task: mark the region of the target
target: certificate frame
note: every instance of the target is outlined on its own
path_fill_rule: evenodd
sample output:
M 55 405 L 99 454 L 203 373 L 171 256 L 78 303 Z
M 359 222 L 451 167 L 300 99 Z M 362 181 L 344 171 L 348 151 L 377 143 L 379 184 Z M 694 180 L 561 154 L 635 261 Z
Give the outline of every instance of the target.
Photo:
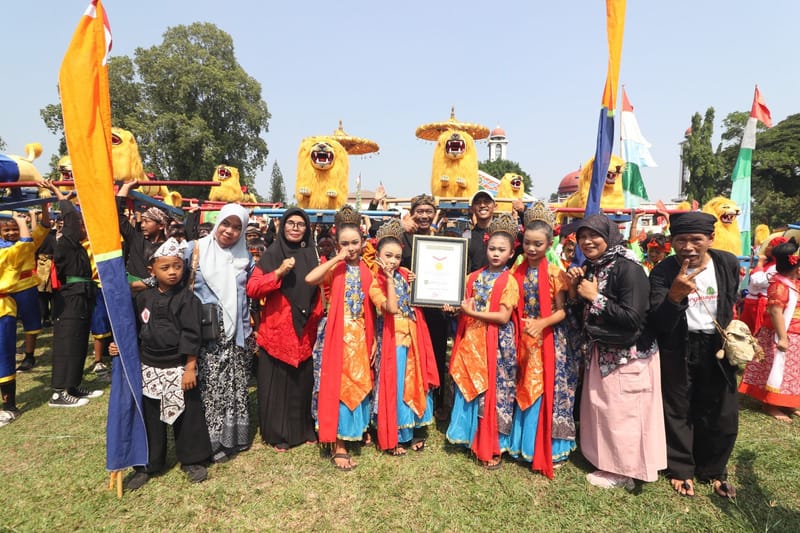
M 464 238 L 414 235 L 412 241 L 412 250 L 411 265 L 416 277 L 411 287 L 410 303 L 415 306 L 441 308 L 447 303 L 457 308 L 464 299 L 467 264 L 468 240 Z

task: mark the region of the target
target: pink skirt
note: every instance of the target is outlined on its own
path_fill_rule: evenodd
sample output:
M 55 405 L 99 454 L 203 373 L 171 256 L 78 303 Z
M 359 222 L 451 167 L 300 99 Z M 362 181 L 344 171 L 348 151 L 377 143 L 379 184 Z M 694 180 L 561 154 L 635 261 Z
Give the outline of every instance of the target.
M 597 468 L 601 470 L 649 482 L 658 480 L 658 471 L 667 468 L 667 453 L 661 387 L 659 353 L 655 354 L 649 358 L 636 360 L 621 366 L 605 377 L 601 376 L 595 348 L 591 363 L 585 371 L 580 410 L 580 449 L 585 458 Z

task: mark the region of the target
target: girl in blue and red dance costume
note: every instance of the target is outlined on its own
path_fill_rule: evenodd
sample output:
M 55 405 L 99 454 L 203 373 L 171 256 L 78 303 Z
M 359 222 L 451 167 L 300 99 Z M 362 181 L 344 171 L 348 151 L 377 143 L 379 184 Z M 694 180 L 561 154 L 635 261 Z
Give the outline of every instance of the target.
M 370 297 L 378 312 L 383 318 L 379 321 L 380 350 L 376 364 L 378 371 L 376 389 L 377 419 L 377 440 L 379 448 L 397 456 L 404 455 L 408 447 L 415 451 L 423 451 L 425 444 L 425 427 L 433 423 L 433 401 L 432 390 L 440 385 L 434 352 L 425 318 L 421 310 L 410 305 L 410 284 L 414 279 L 414 273 L 400 266 L 402 255 L 401 237 L 404 231 L 399 221 L 392 220 L 382 224 L 377 233 L 377 252 L 376 263 L 379 269 L 370 289 Z
M 324 333 L 324 341 L 319 368 L 318 384 L 317 421 L 319 442 L 333 444 L 332 463 L 338 470 L 347 471 L 354 469 L 357 465 L 347 451 L 346 441 L 361 441 L 370 421 L 371 394 L 373 387 L 371 366 L 376 350 L 374 335 L 374 311 L 365 294 L 372 285 L 373 277 L 367 265 L 361 258 L 362 240 L 359 214 L 346 205 L 334 215 L 339 251 L 334 257 L 318 266 L 306 275 L 305 281 L 312 285 L 324 285 L 330 288 L 330 303 Z
M 552 243 L 554 216 L 544 203 L 538 202 L 524 213 L 525 229 L 523 236 L 523 249 L 525 260 L 513 269 L 512 274 L 521 288 L 519 307 L 521 318 L 517 355 L 519 367 L 510 454 L 532 464 L 532 468 L 552 479 L 554 459 L 564 460 L 575 447 L 574 423 L 572 415 L 577 368 L 566 359 L 565 339 L 556 340 L 555 326 L 565 319 L 566 284 L 565 273 L 556 265 L 548 262 L 546 252 Z M 558 418 L 558 434 L 554 430 L 554 418 Z
M 515 309 L 520 298 L 518 283 L 505 266 L 515 250 L 514 244 L 518 229 L 517 221 L 504 214 L 492 221 L 489 227 L 490 238 L 487 244 L 488 266 L 474 272 L 468 278 L 465 298 L 460 307 L 461 314 L 451 356 L 450 372 L 455 384 L 454 403 L 446 436 L 451 443 L 469 446 L 484 467 L 493 471 L 501 466 L 501 453 L 509 450 L 514 406 L 517 367 Z M 454 312 L 453 306 L 444 305 L 445 312 Z

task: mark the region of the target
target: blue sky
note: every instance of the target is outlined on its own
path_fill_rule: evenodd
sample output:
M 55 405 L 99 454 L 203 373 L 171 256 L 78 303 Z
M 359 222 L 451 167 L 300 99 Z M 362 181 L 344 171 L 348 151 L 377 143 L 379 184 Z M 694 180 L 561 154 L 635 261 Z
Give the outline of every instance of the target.
M 114 38 L 112 55 L 133 55 L 134 49 L 159 44 L 167 27 L 199 21 L 211 22 L 232 35 L 238 62 L 260 85 L 272 116 L 265 138 L 270 150 L 268 165 L 255 177 L 258 190 L 266 194 L 273 161 L 279 161 L 289 193 L 293 191 L 298 147 L 302 137 L 332 133 L 341 118 L 348 133 L 379 142 L 380 154 L 350 159 L 351 191 L 360 172 L 364 188 L 372 189 L 381 180 L 391 195 L 408 196 L 429 190 L 433 143 L 416 139 L 413 132 L 420 124 L 447 119 L 452 104 L 460 120 L 504 127 L 509 137 L 508 158 L 517 161 L 533 178 L 533 195 L 547 198 L 562 177 L 593 155 L 607 56 L 604 1 L 552 2 L 519 1 L 403 2 L 349 1 L 321 3 L 193 0 L 105 0 Z M 749 109 L 757 82 L 776 122 L 799 110 L 800 70 L 796 56 L 796 23 L 800 18 L 800 3 L 784 0 L 756 3 L 744 0 L 659 2 L 628 0 L 620 82 L 625 84 L 644 136 L 649 139 L 658 168 L 645 170 L 645 182 L 652 199 L 668 199 L 678 194 L 679 144 L 694 112 L 715 106 L 717 138 L 722 118 L 731 111 Z M 4 108 L 0 118 L 0 132 L 9 153 L 22 153 L 25 142 L 40 141 L 46 150 L 36 165 L 45 172 L 50 155 L 57 150 L 57 138 L 47 131 L 38 114 L 41 107 L 57 101 L 56 85 L 60 61 L 88 0 L 46 0 L 37 4 L 21 1 L 4 4 L 4 31 L 0 36 L 7 79 L 0 90 Z M 482 159 L 487 159 L 486 143 L 478 143 Z

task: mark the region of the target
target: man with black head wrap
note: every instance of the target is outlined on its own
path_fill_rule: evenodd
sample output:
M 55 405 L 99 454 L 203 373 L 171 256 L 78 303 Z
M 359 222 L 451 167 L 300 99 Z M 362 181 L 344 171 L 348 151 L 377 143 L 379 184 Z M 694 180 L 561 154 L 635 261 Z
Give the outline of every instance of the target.
M 725 360 L 718 360 L 715 355 L 722 346 L 722 340 L 715 328 L 715 320 L 723 329 L 732 321 L 739 281 L 739 262 L 733 254 L 710 248 L 713 242 L 715 216 L 700 212 L 672 214 L 670 221 L 671 243 L 674 254 L 655 266 L 650 275 L 651 290 L 649 322 L 657 334 L 661 357 L 665 419 L 668 455 L 668 476 L 675 491 L 684 496 L 694 496 L 694 479 L 712 483 L 716 494 L 725 497 L 735 497 L 735 489 L 727 480 L 727 462 L 733 449 L 738 430 L 738 401 L 736 387 L 736 369 Z

